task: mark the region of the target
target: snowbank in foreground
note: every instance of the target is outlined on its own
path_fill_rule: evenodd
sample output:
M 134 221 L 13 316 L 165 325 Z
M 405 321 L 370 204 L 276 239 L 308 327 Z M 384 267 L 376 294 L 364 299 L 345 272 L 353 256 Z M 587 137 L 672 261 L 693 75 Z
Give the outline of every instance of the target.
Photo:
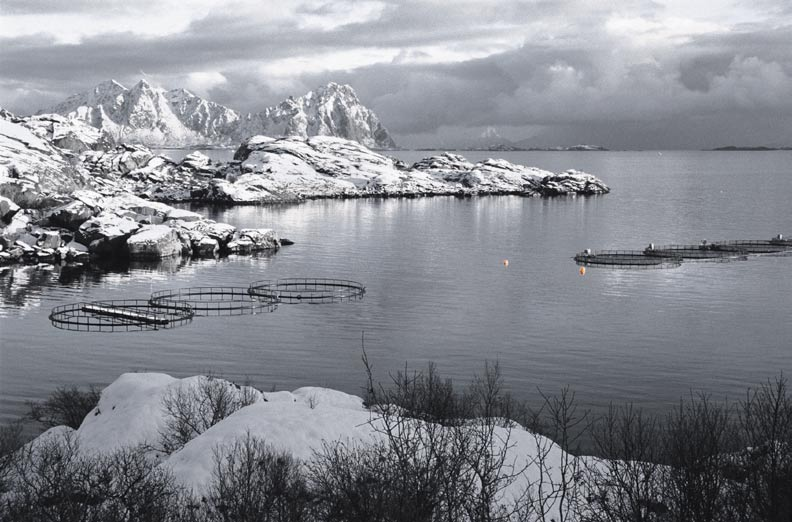
M 370 444 L 384 439 L 381 416 L 365 408 L 361 398 L 334 390 L 316 387 L 301 388 L 291 392 L 266 393 L 219 379 L 212 380 L 233 397 L 246 397 L 248 404 L 207 430 L 170 455 L 157 450 L 169 416 L 162 401 L 180 390 L 186 391 L 206 383 L 209 378 L 202 376 L 179 379 L 160 373 L 127 373 L 103 390 L 98 406 L 87 415 L 79 429 L 74 432 L 81 451 L 89 454 L 108 453 L 124 447 L 148 446 L 150 456 L 171 469 L 178 481 L 200 494 L 210 483 L 215 450 L 249 434 L 263 440 L 277 450 L 289 452 L 297 458 L 307 461 L 327 443 Z M 517 426 L 513 429 L 495 428 L 494 446 L 506 447 L 504 473 L 523 469 L 522 475 L 503 492 L 504 500 L 523 494 L 527 483 L 535 483 L 541 474 L 547 479 L 560 480 L 560 468 L 564 459 L 575 459 L 551 441 Z M 40 436 L 39 440 L 68 433 L 70 428 L 58 427 Z M 545 455 L 542 467 L 537 464 L 540 451 Z

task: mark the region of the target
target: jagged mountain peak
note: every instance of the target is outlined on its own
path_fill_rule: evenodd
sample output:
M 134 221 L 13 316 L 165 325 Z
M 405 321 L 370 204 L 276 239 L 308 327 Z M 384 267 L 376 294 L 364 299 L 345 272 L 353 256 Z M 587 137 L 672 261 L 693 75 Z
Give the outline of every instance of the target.
M 349 97 L 358 100 L 357 95 L 353 88 L 347 84 L 341 84 L 334 82 L 330 82 L 325 85 L 320 86 L 313 91 L 319 96 L 323 96 L 335 94 L 341 94 Z
M 159 88 L 155 87 L 146 80 L 141 78 L 134 86 L 129 89 L 129 92 L 136 92 L 144 93 L 150 95 L 154 93 L 164 93 L 166 90 Z
M 84 121 L 106 132 L 116 139 L 124 139 L 152 146 L 181 146 L 201 143 L 234 144 L 253 135 L 284 136 L 294 135 L 304 137 L 319 135 L 334 136 L 354 140 L 373 148 L 394 148 L 395 143 L 374 113 L 362 104 L 351 86 L 334 82 L 323 85 L 297 98 L 291 96 L 279 104 L 252 114 L 241 114 L 224 106 L 205 99 L 184 88 L 167 90 L 154 86 L 144 78 L 128 89 L 115 80 L 104 81 L 90 91 L 75 95 L 48 111 Z
M 190 99 L 195 98 L 200 98 L 196 94 L 189 90 L 184 88 L 176 88 L 167 91 L 167 95 L 171 98 L 186 98 Z
M 126 91 L 128 89 L 120 83 L 114 79 L 111 79 L 98 83 L 94 89 L 94 93 L 120 92 Z

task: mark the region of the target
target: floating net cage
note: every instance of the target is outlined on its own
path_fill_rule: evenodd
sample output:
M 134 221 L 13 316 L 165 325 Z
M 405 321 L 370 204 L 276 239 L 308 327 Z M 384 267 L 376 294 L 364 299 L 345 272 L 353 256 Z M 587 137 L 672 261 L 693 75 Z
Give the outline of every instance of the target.
M 152 306 L 145 300 L 112 300 L 108 301 L 80 302 L 59 306 L 52 310 L 49 319 L 55 327 L 66 330 L 89 332 L 123 332 L 168 329 L 180 326 L 191 321 L 195 313 L 187 302 L 173 302 L 171 306 L 160 308 Z
M 651 245 L 642 252 L 647 256 L 654 257 L 677 257 L 687 261 L 706 261 L 721 262 L 730 261 L 738 259 L 746 259 L 749 252 L 738 246 L 729 246 L 725 245 L 716 249 L 714 244 L 709 244 L 703 243 L 698 245 L 669 245 L 657 246 Z
M 362 299 L 366 288 L 360 283 L 348 280 L 315 278 L 286 278 L 288 279 L 268 280 L 257 281 L 251 284 L 248 290 L 251 296 L 264 299 L 273 299 L 285 304 L 310 303 L 335 303 Z
M 738 248 L 744 251 L 748 254 L 761 254 L 788 253 L 792 254 L 792 240 L 777 238 L 767 240 L 745 240 L 723 241 L 713 242 L 710 247 L 716 250 L 725 250 Z
M 703 241 L 697 245 L 670 245 L 656 246 L 652 244 L 642 251 L 634 250 L 602 250 L 598 251 L 586 250 L 574 256 L 575 261 L 582 266 L 596 266 L 618 268 L 671 268 L 679 266 L 683 261 L 728 261 L 746 258 L 751 255 L 765 255 L 769 254 L 792 255 L 792 240 L 780 235 L 768 240 L 742 240 L 709 242 Z
M 248 315 L 271 312 L 277 309 L 278 302 L 275 298 L 253 296 L 246 287 L 193 287 L 171 290 L 164 290 L 153 293 L 149 301 L 150 306 L 159 309 L 168 309 L 179 306 L 183 303 L 187 303 L 192 309 L 196 316 L 223 316 Z
M 681 265 L 682 258 L 678 256 L 668 255 L 650 256 L 639 250 L 602 250 L 594 251 L 588 250 L 577 254 L 573 257 L 579 266 L 592 266 L 614 268 L 647 269 L 652 269 L 673 268 Z

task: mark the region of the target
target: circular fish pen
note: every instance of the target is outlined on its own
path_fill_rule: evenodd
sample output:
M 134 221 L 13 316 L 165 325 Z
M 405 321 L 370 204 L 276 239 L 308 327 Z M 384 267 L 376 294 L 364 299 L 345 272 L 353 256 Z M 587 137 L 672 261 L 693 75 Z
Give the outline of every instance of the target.
M 671 245 L 655 246 L 651 243 L 643 252 L 646 256 L 655 257 L 677 257 L 687 261 L 729 261 L 739 259 L 746 259 L 748 252 L 744 249 L 737 246 L 724 246 L 721 248 L 714 248 L 714 245 L 703 242 L 698 245 Z
M 66 330 L 88 332 L 122 332 L 156 330 L 174 328 L 190 322 L 195 314 L 187 302 L 174 302 L 166 308 L 159 308 L 151 306 L 147 300 L 113 300 L 108 301 L 81 302 L 64 305 L 53 308 L 49 317 L 53 326 Z
M 660 255 L 656 256 L 650 256 L 639 250 L 603 250 L 595 251 L 587 250 L 574 256 L 576 263 L 581 266 L 632 269 L 651 269 L 674 268 L 680 266 L 682 261 L 680 257 L 671 255 L 665 256 Z
M 325 303 L 335 303 L 362 299 L 366 288 L 360 283 L 348 280 L 316 278 L 289 278 L 285 279 L 256 281 L 247 288 L 251 296 L 261 299 L 273 299 L 285 304 L 310 303 L 316 304 Z
M 165 290 L 154 292 L 149 301 L 150 305 L 158 309 L 168 309 L 179 306 L 183 303 L 187 303 L 192 309 L 196 316 L 221 316 L 250 315 L 271 312 L 277 310 L 278 300 L 273 298 L 253 296 L 246 287 L 192 287 L 172 290 Z
M 749 254 L 767 254 L 792 253 L 792 240 L 779 238 L 767 240 L 744 240 L 724 241 L 712 242 L 711 247 L 716 250 L 726 250 L 735 248 L 739 248 Z

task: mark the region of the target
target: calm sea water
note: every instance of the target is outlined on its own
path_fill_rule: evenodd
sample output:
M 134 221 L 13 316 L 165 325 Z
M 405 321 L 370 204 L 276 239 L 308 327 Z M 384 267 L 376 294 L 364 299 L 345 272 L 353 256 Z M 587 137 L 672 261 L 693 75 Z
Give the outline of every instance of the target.
M 516 162 L 557 171 L 576 167 L 600 176 L 614 189 L 610 195 L 590 198 L 528 199 L 509 197 L 318 201 L 292 206 L 193 209 L 213 218 L 246 227 L 273 227 L 297 243 L 271 256 L 227 258 L 215 261 L 177 261 L 118 270 L 39 270 L 31 268 L 0 268 L 0 423 L 24 413 L 26 400 L 41 399 L 61 384 L 107 384 L 126 371 L 163 371 L 180 377 L 210 371 L 267 388 L 292 389 L 302 385 L 324 385 L 359 394 L 365 377 L 361 361 L 361 331 L 378 379 L 407 366 L 415 369 L 433 360 L 444 374 L 467 381 L 488 360 L 499 360 L 507 386 L 519 397 L 532 400 L 538 387 L 551 392 L 569 383 L 586 406 L 603 409 L 610 401 L 632 401 L 651 408 L 665 409 L 692 388 L 712 393 L 717 398 L 739 399 L 747 387 L 792 369 L 792 257 L 764 257 L 741 262 L 689 264 L 672 270 L 619 271 L 590 268 L 582 278 L 570 256 L 585 248 L 642 248 L 649 243 L 690 243 L 705 239 L 768 238 L 780 232 L 792 236 L 792 152 L 607 152 L 585 153 L 493 153 Z M 368 287 L 364 301 L 335 305 L 283 305 L 274 313 L 234 318 L 199 318 L 185 327 L 164 331 L 127 334 L 68 333 L 51 327 L 47 317 L 52 307 L 69 302 L 98 299 L 142 298 L 159 289 L 211 285 L 245 286 L 253 280 L 292 276 L 338 277 L 359 280 Z M 397 154 L 410 162 L 430 153 L 406 151 Z M 475 161 L 487 153 L 464 153 Z

